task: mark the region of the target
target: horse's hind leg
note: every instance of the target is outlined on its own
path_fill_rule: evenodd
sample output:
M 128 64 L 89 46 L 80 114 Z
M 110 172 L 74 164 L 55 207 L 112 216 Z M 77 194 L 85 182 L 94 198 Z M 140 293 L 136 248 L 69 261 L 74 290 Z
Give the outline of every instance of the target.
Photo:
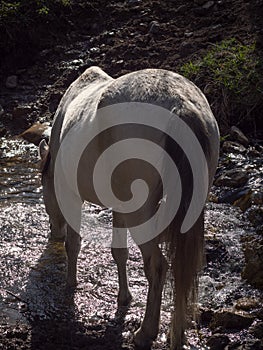
M 145 315 L 140 328 L 136 331 L 135 336 L 135 344 L 140 348 L 144 349 L 148 349 L 151 347 L 152 341 L 156 339 L 158 333 L 159 327 L 160 312 L 162 293 L 163 287 L 165 280 L 168 265 L 157 243 L 153 242 L 148 242 L 139 246 L 142 253 L 144 264 L 144 268 L 145 274 L 149 284 L 146 309 Z
M 81 245 L 81 238 L 79 234 L 75 231 L 68 225 L 67 230 L 67 236 L 66 240 L 65 245 L 68 261 L 67 283 L 68 288 L 69 287 L 75 287 L 77 284 L 77 260 Z
M 118 214 L 113 212 L 113 235 L 112 246 L 111 250 L 113 258 L 117 264 L 119 284 L 118 303 L 119 307 L 123 306 L 127 306 L 131 303 L 132 296 L 130 292 L 128 284 L 128 280 L 126 266 L 128 258 L 127 237 L 127 230 L 124 226 L 125 226 L 122 216 Z M 123 227 L 120 229 L 117 227 Z

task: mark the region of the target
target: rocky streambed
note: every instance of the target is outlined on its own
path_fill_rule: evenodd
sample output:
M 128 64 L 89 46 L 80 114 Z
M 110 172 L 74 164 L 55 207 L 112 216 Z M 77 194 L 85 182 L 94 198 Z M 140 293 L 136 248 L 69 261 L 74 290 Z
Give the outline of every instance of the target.
M 85 218 L 82 230 L 84 237 L 79 262 L 79 286 L 74 294 L 66 293 L 64 278 L 66 265 L 64 247 L 59 243 L 48 243 L 49 227 L 43 204 L 38 166 L 37 147 L 15 138 L 2 138 L 1 142 L 0 251 L 1 258 L 0 281 L 1 294 L 0 301 L 0 340 L 2 349 L 133 349 L 132 336 L 142 319 L 146 300 L 147 283 L 144 276 L 142 262 L 138 248 L 131 243 L 129 265 L 130 284 L 134 299 L 129 309 L 117 312 L 116 304 L 117 290 L 117 271 L 109 249 L 98 244 L 97 236 L 108 238 L 111 231 L 111 217 L 110 212 L 91 205 L 86 205 L 84 211 Z M 206 266 L 200 278 L 200 321 L 198 325 L 193 324 L 188 331 L 189 349 L 262 349 L 263 326 L 262 291 L 263 284 L 262 223 L 262 149 L 259 144 L 242 140 L 243 135 L 234 128 L 222 145 L 220 162 L 206 212 Z M 167 349 L 167 335 L 171 306 L 167 293 L 164 293 L 160 333 L 152 349 Z M 84 233 L 89 231 L 89 237 Z

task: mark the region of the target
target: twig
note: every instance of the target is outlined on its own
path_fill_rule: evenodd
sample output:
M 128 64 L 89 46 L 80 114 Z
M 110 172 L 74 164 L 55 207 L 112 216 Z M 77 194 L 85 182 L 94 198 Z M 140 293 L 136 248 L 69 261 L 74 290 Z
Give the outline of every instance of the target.
M 17 299 L 18 300 L 28 305 L 28 302 L 24 300 L 17 295 L 12 292 L 5 289 L 4 290 L 5 292 L 11 295 Z

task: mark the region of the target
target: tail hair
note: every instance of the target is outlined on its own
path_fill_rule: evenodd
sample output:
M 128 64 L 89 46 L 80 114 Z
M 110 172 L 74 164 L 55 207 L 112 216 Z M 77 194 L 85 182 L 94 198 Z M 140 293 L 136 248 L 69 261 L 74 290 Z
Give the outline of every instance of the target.
M 181 233 L 178 229 L 178 225 L 171 225 L 169 232 L 170 232 L 169 254 L 171 265 L 171 271 L 173 283 L 173 293 L 174 311 L 172 315 L 171 326 L 170 330 L 171 350 L 175 350 L 181 349 L 185 341 L 185 330 L 187 327 L 187 318 L 190 317 L 196 319 L 198 288 L 198 276 L 203 264 L 204 231 L 203 226 L 203 212 L 192 228 L 186 233 Z
M 178 168 L 180 174 L 180 178 L 182 182 L 182 197 L 179 209 L 175 217 L 169 226 L 167 244 L 167 257 L 171 267 L 170 277 L 170 281 L 172 285 L 174 310 L 172 314 L 170 333 L 170 350 L 181 349 L 185 339 L 185 330 L 187 326 L 187 319 L 190 317 L 196 319 L 198 288 L 198 275 L 202 268 L 204 259 L 204 212 L 202 211 L 199 217 L 191 228 L 186 233 L 181 233 L 181 226 L 186 214 L 192 197 L 193 183 L 193 177 L 190 165 L 186 156 L 181 149 L 174 144 L 171 140 L 167 139 L 166 148 L 167 152 L 171 155 Z M 166 175 L 171 177 L 171 174 Z

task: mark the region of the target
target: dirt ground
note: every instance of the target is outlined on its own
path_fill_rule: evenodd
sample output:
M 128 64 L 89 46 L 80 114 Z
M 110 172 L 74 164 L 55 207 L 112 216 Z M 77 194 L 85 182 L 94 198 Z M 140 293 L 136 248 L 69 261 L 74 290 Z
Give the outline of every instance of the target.
M 56 28 L 40 32 L 36 31 L 36 36 L 39 46 L 34 46 L 25 38 L 24 46 L 20 43 L 15 51 L 3 58 L 2 68 L 0 72 L 1 104 L 5 113 L 0 119 L 6 131 L 14 134 L 23 130 L 37 120 L 52 120 L 54 112 L 61 97 L 68 86 L 79 74 L 92 65 L 98 65 L 109 74 L 116 77 L 128 72 L 149 67 L 154 68 L 162 68 L 177 71 L 183 63 L 201 56 L 208 47 L 224 39 L 234 37 L 242 43 L 246 44 L 256 41 L 259 53 L 262 54 L 263 36 L 262 19 L 263 13 L 263 4 L 261 0 L 247 1 L 242 0 L 206 1 L 201 0 L 195 1 L 142 1 L 113 1 L 115 2 L 95 1 L 84 6 L 74 5 L 69 18 L 64 17 L 69 23 L 60 31 Z M 5 82 L 8 75 L 16 75 L 18 80 L 17 86 L 14 90 L 6 88 Z M 210 101 L 213 110 L 215 101 Z M 220 115 L 215 116 L 220 120 Z

